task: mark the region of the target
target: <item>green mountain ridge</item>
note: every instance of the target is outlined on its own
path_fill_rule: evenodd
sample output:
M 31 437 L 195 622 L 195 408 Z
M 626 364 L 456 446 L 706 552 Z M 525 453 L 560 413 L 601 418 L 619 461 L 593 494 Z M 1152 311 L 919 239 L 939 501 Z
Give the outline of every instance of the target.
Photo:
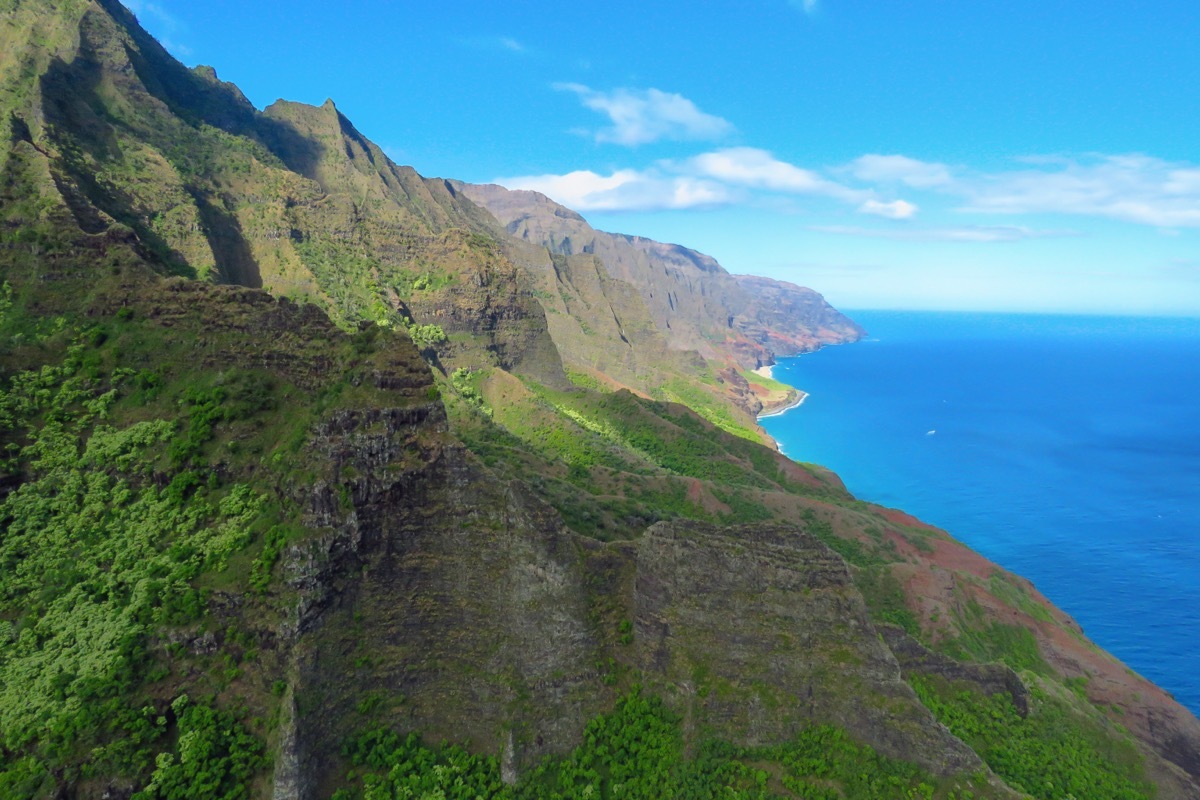
M 862 328 L 829 306 L 817 292 L 771 279 L 729 275 L 713 258 L 684 247 L 626 235 L 595 231 L 580 215 L 533 191 L 511 191 L 495 185 L 471 185 L 456 183 L 457 188 L 492 213 L 513 237 L 547 247 L 551 252 L 565 256 L 594 255 L 613 278 L 637 287 L 658 328 L 675 349 L 695 349 L 706 357 L 731 357 L 750 370 L 773 363 L 775 357 L 797 355 L 824 345 L 855 341 L 864 335 Z M 779 294 L 788 296 L 790 303 L 780 303 Z
M 319 108 L 281 101 L 261 113 L 211 69 L 178 65 L 117 2 L 0 0 L 0 117 L 9 134 L 0 156 L 0 797 L 938 797 L 1200 797 L 1200 721 L 1100 649 L 1031 586 L 912 517 L 855 500 L 829 471 L 775 453 L 754 421 L 764 394 L 748 370 L 781 355 L 862 335 L 809 289 L 733 275 L 689 249 L 594 231 L 576 214 L 543 198 L 424 177 L 392 162 L 329 102 Z

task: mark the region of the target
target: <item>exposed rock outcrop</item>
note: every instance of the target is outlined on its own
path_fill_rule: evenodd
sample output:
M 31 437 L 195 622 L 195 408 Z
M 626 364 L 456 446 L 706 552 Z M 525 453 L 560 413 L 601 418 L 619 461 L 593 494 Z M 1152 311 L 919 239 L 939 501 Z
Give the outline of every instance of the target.
M 645 533 L 638 546 L 634 621 L 642 670 L 664 680 L 699 728 L 721 730 L 750 746 L 783 740 L 810 724 L 828 723 L 840 725 L 888 756 L 916 761 L 941 776 L 979 769 L 978 756 L 936 722 L 901 678 L 899 665 L 870 622 L 865 605 L 841 557 L 795 526 L 763 525 L 721 529 L 696 523 L 660 523 Z
M 984 694 L 991 695 L 1003 692 L 1008 694 L 1019 713 L 1024 716 L 1029 712 L 1029 691 L 1020 678 L 1011 668 L 1001 664 L 986 664 L 964 663 L 931 651 L 898 626 L 885 624 L 878 626 L 883 639 L 895 657 L 904 672 L 937 676 L 947 680 L 968 683 Z

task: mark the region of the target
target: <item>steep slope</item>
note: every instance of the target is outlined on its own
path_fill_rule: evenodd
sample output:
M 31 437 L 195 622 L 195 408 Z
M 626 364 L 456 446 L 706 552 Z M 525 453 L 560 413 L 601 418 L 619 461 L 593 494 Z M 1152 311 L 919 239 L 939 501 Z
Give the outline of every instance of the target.
M 773 363 L 775 357 L 795 355 L 826 345 L 857 341 L 865 331 L 829 306 L 815 291 L 766 278 L 748 278 L 729 275 L 713 258 L 679 245 L 666 244 L 639 237 L 595 231 L 580 215 L 533 191 L 512 191 L 496 185 L 457 184 L 466 195 L 488 209 L 516 239 L 541 244 L 554 253 L 563 255 L 594 254 L 611 277 L 637 287 L 657 328 L 672 348 L 699 351 L 704 357 L 729 360 L 750 369 Z
M 25 72 L 11 72 L 21 101 L 9 118 L 16 136 L 34 142 L 48 155 L 51 174 L 84 231 L 129 228 L 159 271 L 264 288 L 299 301 L 316 302 L 347 329 L 364 320 L 409 330 L 443 371 L 496 367 L 552 385 L 564 385 L 560 353 L 569 352 L 573 368 L 585 378 L 659 397 L 690 402 L 714 421 L 751 438 L 764 436 L 753 423 L 761 404 L 741 375 L 708 364 L 693 353 L 674 353 L 647 319 L 648 312 L 628 285 L 604 276 L 587 257 L 559 263 L 541 247 L 513 253 L 494 219 L 441 181 L 425 180 L 409 168 L 395 166 L 329 103 L 320 108 L 282 102 L 259 114 L 232 85 L 220 82 L 211 68 L 185 69 L 140 29 L 120 4 L 75 2 L 44 15 L 28 3 L 19 5 L 5 30 L 11 45 L 5 64 L 26 64 Z
M 72 229 L 69 209 L 43 195 L 56 231 L 48 251 L 5 250 L 5 286 L 23 302 L 4 311 L 6 385 L 2 398 L 6 442 L 15 445 L 3 506 L 0 703 L 4 734 L 0 784 L 9 796 L 122 796 L 142 787 L 152 796 L 325 796 L 346 783 L 342 744 L 381 726 L 448 738 L 500 755 L 510 781 L 529 772 L 543 754 L 561 754 L 582 743 L 583 725 L 639 683 L 667 696 L 704 733 L 753 749 L 819 722 L 840 727 L 888 757 L 918 763 L 909 780 L 971 786 L 1004 797 L 1003 788 L 966 774 L 981 767 L 977 756 L 939 727 L 900 677 L 898 665 L 878 639 L 840 557 L 795 527 L 722 530 L 681 524 L 652 530 L 636 549 L 576 535 L 521 482 L 499 482 L 449 434 L 431 374 L 405 336 L 377 328 L 343 334 L 318 311 L 252 290 L 158 277 L 144 266 L 134 241 Z M 673 607 L 697 580 L 670 551 L 690 547 L 689 570 L 713 557 L 728 566 L 727 596 L 753 598 L 765 590 L 786 609 L 807 594 L 804 616 L 761 617 L 750 646 L 768 656 L 780 637 L 796 637 L 804 658 L 751 683 L 753 664 L 712 664 L 715 694 L 680 681 L 679 670 L 697 669 L 713 658 L 715 642 L 743 640 L 743 621 L 723 608 Z M 42 298 L 63 302 L 57 322 L 42 325 Z M 789 710 L 806 685 L 811 688 L 807 711 Z M 777 574 L 764 582 L 763 562 L 778 562 Z M 6 223 L 20 222 L 6 202 Z
M 5 3 L 1 30 L 4 121 L 11 133 L 0 164 L 0 795 L 16 797 L 165 797 L 479 796 L 984 797 L 1134 797 L 1200 795 L 1200 722 L 1100 650 L 1031 587 L 912 518 L 855 501 L 833 475 L 728 432 L 682 405 L 622 389 L 612 375 L 718 399 L 710 361 L 670 345 L 635 284 L 612 276 L 594 253 L 568 255 L 503 238 L 498 224 L 450 185 L 391 164 L 335 110 L 279 103 L 261 115 L 209 70 L 184 70 L 112 2 Z M 591 321 L 616 366 L 602 365 L 583 325 Z
M 62 47 L 23 95 L 25 106 L 11 115 L 18 137 L 26 137 L 47 153 L 52 174 L 84 231 L 98 232 L 120 224 L 134 232 L 159 271 L 268 289 L 281 295 L 318 303 L 346 328 L 365 320 L 394 326 L 419 324 L 418 337 L 447 356 L 529 372 L 544 381 L 563 381 L 560 364 L 545 329 L 544 313 L 487 233 L 495 221 L 468 201 L 390 161 L 328 103 L 320 109 L 281 102 L 264 114 L 255 110 L 233 86 L 219 82 L 211 69 L 186 70 L 145 33 L 117 2 L 63 4 L 58 15 L 40 15 L 27 4 L 20 6 L 12 38 L 62 41 Z M 53 35 L 39 30 L 57 24 Z
M 760 381 L 762 377 L 740 371 L 723 362 L 706 359 L 698 351 L 674 349 L 655 325 L 636 287 L 611 277 L 597 257 L 590 254 L 568 256 L 510 240 L 501 243 L 514 262 L 522 265 L 534 293 L 545 310 L 548 329 L 572 381 L 579 385 L 631 390 L 643 396 L 685 403 L 719 427 L 750 439 L 769 441 L 756 423 L 763 406 L 747 376 Z
M 728 429 L 763 438 L 753 419 L 762 406 L 742 375 L 678 349 L 629 282 L 596 273 L 590 257 L 558 263 L 544 248 L 513 248 L 496 221 L 446 182 L 424 179 L 410 168 L 395 165 L 328 102 L 319 108 L 281 101 L 260 113 L 210 68 L 184 69 L 147 36 L 118 4 L 75 3 L 44 20 L 23 6 L 12 39 L 61 41 L 62 47 L 24 96 L 29 107 L 13 116 L 14 123 L 52 157 L 52 173 L 85 230 L 96 232 L 118 223 L 134 231 L 162 272 L 265 288 L 300 301 L 316 302 L 347 329 L 362 320 L 408 328 L 445 372 L 494 366 L 562 386 L 561 352 L 571 353 L 577 370 L 648 395 L 692 402 Z M 802 335 L 793 321 L 781 319 L 779 341 Z M 760 325 L 753 333 L 763 339 L 773 335 Z M 41 29 L 57 24 L 52 36 Z

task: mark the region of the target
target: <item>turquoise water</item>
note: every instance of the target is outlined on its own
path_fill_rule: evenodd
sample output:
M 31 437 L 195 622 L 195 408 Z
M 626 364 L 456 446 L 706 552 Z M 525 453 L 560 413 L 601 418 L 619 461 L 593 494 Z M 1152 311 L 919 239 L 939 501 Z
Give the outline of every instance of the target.
M 1200 320 L 1183 319 L 886 312 L 850 313 L 871 333 L 866 341 L 780 361 L 774 376 L 811 394 L 801 407 L 762 422 L 789 456 L 833 468 L 859 498 L 903 509 L 946 530 L 992 560 L 1032 580 L 1043 593 L 1081 623 L 1089 636 L 1200 715 Z

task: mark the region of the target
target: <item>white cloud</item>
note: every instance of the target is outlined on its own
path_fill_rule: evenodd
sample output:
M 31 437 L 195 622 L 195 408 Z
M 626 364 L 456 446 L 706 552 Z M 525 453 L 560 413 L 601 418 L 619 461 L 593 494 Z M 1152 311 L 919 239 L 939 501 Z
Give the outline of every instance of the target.
M 1018 169 L 985 172 L 953 169 L 942 163 L 920 161 L 905 156 L 868 154 L 834 172 L 853 175 L 858 180 L 884 187 L 898 184 L 958 197 L 965 203 L 963 211 L 998 214 L 1061 214 L 1115 219 L 1164 228 L 1200 227 L 1200 166 L 1166 161 L 1145 155 L 1028 156 L 1017 159 Z
M 625 169 L 603 176 L 588 172 L 509 179 L 524 184 L 530 181 L 553 188 L 545 192 L 570 206 L 575 199 L 580 210 L 640 210 L 720 205 L 752 198 L 761 204 L 802 197 L 825 197 L 854 206 L 859 213 L 897 220 L 913 219 L 920 209 L 912 198 L 895 198 L 896 187 L 958 199 L 960 212 L 1009 216 L 1051 214 L 1117 220 L 1156 227 L 1168 234 L 1200 226 L 1200 166 L 1139 155 L 1042 156 L 1020 158 L 1014 170 L 972 171 L 897 155 L 865 155 L 844 166 L 817 170 L 784 161 L 765 150 L 749 147 L 733 147 L 709 151 L 683 160 L 660 161 L 643 170 Z M 1022 226 L 986 225 L 886 234 L 940 241 L 1011 241 L 1036 235 L 1062 235 L 1063 231 L 1038 232 Z M 839 181 L 836 176 L 853 176 L 855 185 Z M 857 235 L 878 235 L 863 230 L 852 231 Z
M 709 152 L 683 162 L 683 169 L 693 174 L 716 180 L 734 186 L 762 189 L 788 194 L 825 196 L 845 202 L 858 204 L 857 210 L 861 213 L 895 219 L 909 219 L 917 213 L 919 207 L 905 200 L 882 201 L 878 199 L 873 191 L 853 188 L 829 179 L 819 173 L 776 158 L 768 151 L 746 147 L 738 147 Z
M 818 7 L 818 0 L 790 0 L 791 4 L 808 14 L 814 13 Z
M 702 112 L 694 103 L 681 95 L 652 88 L 643 90 L 619 88 L 609 92 L 597 91 L 580 84 L 555 84 L 554 88 L 576 94 L 585 106 L 608 117 L 613 124 L 594 133 L 595 141 L 632 146 L 668 139 L 675 140 L 708 140 L 720 138 L 734 132 L 734 126 L 722 118 Z
M 1177 164 L 1144 155 L 1102 155 L 1085 158 L 1043 162 L 1026 169 L 978 176 L 959 181 L 954 191 L 965 196 L 970 211 L 1012 214 L 1039 213 L 1057 213 L 1110 218 L 1159 227 L 1200 227 L 1200 169 L 1190 165 Z
M 511 36 L 499 35 L 484 35 L 459 38 L 455 40 L 457 45 L 476 51 L 495 54 L 499 53 L 526 56 L 531 55 L 531 50 L 521 41 Z
M 862 181 L 873 183 L 901 183 L 916 188 L 927 188 L 948 185 L 954 181 L 949 168 L 945 164 L 925 162 L 900 155 L 888 155 L 868 154 L 858 158 L 849 165 L 848 171 Z
M 1168 194 L 1191 195 L 1200 195 L 1200 169 L 1189 168 L 1172 170 L 1168 174 L 1164 189 Z
M 983 243 L 1012 242 L 1036 238 L 1046 238 L 1078 235 L 1072 231 L 1035 230 L 1018 226 L 969 226 L 934 228 L 871 228 L 856 226 L 810 226 L 808 230 L 839 235 L 907 241 L 930 242 Z
M 790 193 L 827 195 L 851 201 L 864 200 L 867 194 L 828 180 L 817 173 L 777 159 L 768 151 L 746 147 L 736 147 L 703 154 L 685 162 L 685 168 L 698 174 L 729 183 Z
M 859 212 L 898 220 L 912 218 L 917 212 L 919 207 L 903 200 L 889 202 L 883 202 L 871 199 L 865 202 L 858 208 Z
M 606 176 L 590 171 L 577 171 L 565 174 L 499 178 L 494 182 L 512 189 L 523 189 L 537 191 L 576 211 L 644 211 L 706 207 L 728 204 L 734 199 L 728 188 L 718 183 L 683 175 L 665 175 L 654 169 L 643 171 L 626 169 L 616 171 Z
M 683 161 L 662 160 L 643 170 L 623 169 L 604 175 L 584 170 L 563 174 L 497 178 L 495 182 L 510 188 L 540 191 L 566 206 L 579 210 L 626 211 L 710 207 L 743 201 L 753 196 L 758 204 L 769 204 L 797 196 L 820 196 L 854 204 L 859 212 L 894 219 L 909 219 L 918 211 L 917 206 L 904 200 L 880 201 L 873 191 L 855 189 L 824 177 L 818 173 L 778 159 L 767 151 L 744 146 L 707 152 Z

